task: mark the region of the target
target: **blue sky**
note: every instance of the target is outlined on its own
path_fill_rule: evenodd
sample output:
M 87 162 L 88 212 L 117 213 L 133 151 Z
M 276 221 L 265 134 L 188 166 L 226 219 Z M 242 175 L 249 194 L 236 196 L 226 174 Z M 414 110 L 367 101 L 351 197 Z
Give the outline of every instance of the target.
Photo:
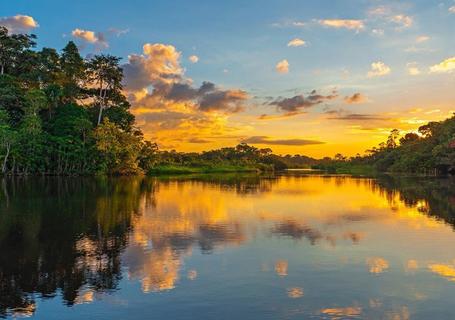
M 319 155 L 340 146 L 348 153 L 361 152 L 363 148 L 382 140 L 387 130 L 397 126 L 404 130 L 415 130 L 416 125 L 425 120 L 446 118 L 455 107 L 453 90 L 454 78 L 449 58 L 455 57 L 455 8 L 455 0 L 433 1 L 325 0 L 311 1 L 285 0 L 175 1 L 139 0 L 132 2 L 113 0 L 85 1 L 28 0 L 4 1 L 0 5 L 0 16 L 5 18 L 23 15 L 32 17 L 40 26 L 29 30 L 39 35 L 39 45 L 62 48 L 68 40 L 74 40 L 80 45 L 83 54 L 100 53 L 99 48 L 74 34 L 76 29 L 102 33 L 107 39 L 108 47 L 101 51 L 123 57 L 126 64 L 130 54 L 143 54 L 143 44 L 163 44 L 173 46 L 180 54 L 178 58 L 185 79 L 197 87 L 204 81 L 214 82 L 220 88 L 242 90 L 249 94 L 243 112 L 200 115 L 207 121 L 221 122 L 228 144 L 253 136 L 285 139 L 320 140 L 325 146 L 301 145 L 289 146 L 276 144 L 273 149 Z M 304 104 L 295 106 L 299 112 L 292 112 L 271 102 L 299 96 L 307 99 L 313 89 L 326 97 L 333 91 L 337 91 L 338 99 L 326 99 L 308 107 Z M 159 128 L 150 124 L 151 137 L 162 141 L 164 147 L 205 149 L 220 145 L 211 140 L 217 135 L 211 130 L 199 139 L 214 142 L 197 145 L 166 139 L 167 130 L 159 135 Z M 351 117 L 348 121 L 334 121 L 324 115 L 337 110 L 344 115 L 363 114 L 360 118 Z M 439 72 L 430 72 L 430 68 L 449 60 L 449 67 Z M 358 93 L 364 98 L 354 103 L 347 103 L 343 98 Z M 364 120 L 371 114 L 377 115 L 376 126 L 366 126 Z M 326 133 L 342 130 L 350 146 L 344 146 L 338 135 Z M 264 114 L 277 116 L 272 122 L 258 122 L 258 116 Z M 277 63 L 285 59 L 289 66 L 286 72 L 277 72 Z M 301 46 L 287 46 L 294 38 L 306 43 Z M 187 60 L 192 54 L 198 57 L 197 64 Z M 372 63 L 383 63 L 373 74 Z M 113 34 L 112 29 L 126 31 L 118 35 Z M 146 89 L 153 94 L 153 84 Z M 362 131 L 352 133 L 354 126 Z M 402 119 L 412 119 L 407 125 Z M 411 113 L 420 108 L 420 114 Z M 385 118 L 394 119 L 386 124 Z

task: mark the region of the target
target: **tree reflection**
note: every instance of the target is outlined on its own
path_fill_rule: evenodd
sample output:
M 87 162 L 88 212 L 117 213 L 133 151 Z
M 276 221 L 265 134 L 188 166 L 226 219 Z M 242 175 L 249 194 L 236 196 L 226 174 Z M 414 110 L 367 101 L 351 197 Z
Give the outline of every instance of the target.
M 385 176 L 377 179 L 372 187 L 374 189 L 379 188 L 380 191 L 384 193 L 393 209 L 394 207 L 394 199 L 398 199 L 407 206 L 416 208 L 418 211 L 445 222 L 455 228 L 455 183 L 454 179 L 442 178 L 392 177 L 393 176 Z
M 114 181 L 107 179 L 68 179 L 44 178 L 42 179 L 25 179 L 3 180 L 3 191 L 0 208 L 0 298 L 0 315 L 4 316 L 12 310 L 17 313 L 31 313 L 34 309 L 34 294 L 37 293 L 44 298 L 54 297 L 59 290 L 66 305 L 73 305 L 77 300 L 80 289 L 85 286 L 96 292 L 115 290 L 121 277 L 121 267 L 120 254 L 127 244 L 127 233 L 131 226 L 132 219 L 144 201 L 153 201 L 153 182 L 139 178 Z M 150 196 L 144 198 L 144 193 Z

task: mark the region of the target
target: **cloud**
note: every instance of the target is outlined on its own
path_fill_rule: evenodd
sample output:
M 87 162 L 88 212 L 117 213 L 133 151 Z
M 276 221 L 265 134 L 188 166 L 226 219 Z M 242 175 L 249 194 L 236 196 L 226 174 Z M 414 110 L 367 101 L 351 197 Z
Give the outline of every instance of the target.
M 109 45 L 106 38 L 104 34 L 100 32 L 96 32 L 77 28 L 72 31 L 72 36 L 86 43 L 92 44 L 94 45 L 99 49 L 104 49 L 109 47 Z
M 145 96 L 140 97 L 140 103 L 158 106 L 165 106 L 171 103 L 183 103 L 185 107 L 197 111 L 208 112 L 215 111 L 225 113 L 233 113 L 241 111 L 245 108 L 244 104 L 249 98 L 248 92 L 238 89 L 223 89 L 218 87 L 213 83 L 206 81 L 199 87 L 195 87 L 192 83 L 192 79 L 185 77 L 184 70 L 180 64 L 181 54 L 172 45 L 156 44 L 147 44 L 143 46 L 144 55 L 130 55 L 127 64 L 123 65 L 125 77 L 125 86 L 126 90 L 134 92 L 145 92 Z M 133 97 L 132 102 L 137 104 L 139 101 Z
M 351 96 L 346 96 L 344 99 L 345 102 L 349 104 L 357 104 L 365 102 L 368 100 L 367 97 L 360 93 L 355 93 Z
M 407 63 L 407 70 L 409 75 L 414 76 L 419 75 L 421 72 L 416 62 L 409 62 L 411 63 Z
M 371 70 L 367 73 L 368 77 L 377 77 L 384 76 L 390 73 L 391 71 L 390 67 L 380 61 L 376 61 L 378 62 L 373 62 L 371 65 Z
M 198 144 L 203 144 L 212 142 L 212 141 L 205 139 L 194 137 L 196 138 L 192 138 L 188 139 L 187 143 Z
M 430 67 L 430 72 L 433 73 L 451 73 L 455 71 L 455 56 L 445 60 L 438 64 L 434 65 Z
M 126 34 L 130 32 L 130 29 L 123 29 L 111 28 L 107 31 L 110 33 L 118 37 L 119 37 Z
M 295 139 L 271 139 L 270 137 L 264 136 L 253 136 L 248 138 L 241 141 L 243 143 L 253 144 L 272 145 L 296 146 L 315 145 L 323 144 L 326 142 L 317 141 L 317 140 Z
M 368 15 L 373 16 L 382 16 L 388 14 L 390 11 L 391 10 L 387 7 L 383 6 L 379 6 L 374 8 L 373 8 L 368 11 Z
M 416 39 L 416 43 L 422 43 L 427 41 L 430 40 L 430 37 L 425 35 L 420 35 L 422 36 L 418 36 Z
M 453 6 L 452 6 L 447 10 L 451 13 L 455 13 L 455 5 Z
M 383 29 L 374 29 L 371 31 L 373 35 L 378 36 L 384 36 L 385 32 Z
M 290 42 L 286 45 L 289 47 L 297 47 L 306 45 L 306 42 L 303 40 L 299 38 L 294 38 L 293 40 L 289 41 Z
M 243 102 L 249 98 L 247 92 L 238 89 L 230 90 L 224 90 L 216 87 L 216 85 L 210 82 L 205 82 L 198 88 L 193 87 L 191 84 L 185 83 L 174 83 L 161 93 L 163 97 L 177 102 L 181 101 L 192 102 L 202 111 L 222 111 L 232 113 L 238 112 L 244 110 Z
M 328 95 L 322 95 L 318 94 L 314 89 L 306 98 L 304 95 L 297 95 L 293 97 L 289 98 L 284 98 L 280 97 L 270 102 L 269 101 L 269 105 L 275 106 L 281 111 L 292 114 L 296 113 L 304 109 L 310 108 L 314 106 L 318 105 L 324 102 L 332 100 L 338 97 L 338 94 L 334 91 Z
M 365 24 L 362 20 L 344 19 L 326 19 L 322 20 L 318 20 L 318 24 L 328 27 L 339 28 L 343 28 L 351 30 L 361 31 L 365 28 Z
M 136 91 L 148 88 L 150 86 L 157 88 L 171 84 L 182 80 L 184 70 L 180 65 L 180 59 L 181 55 L 174 46 L 162 44 L 152 44 L 148 43 L 143 46 L 143 54 L 141 55 L 133 54 L 128 57 L 128 63 L 123 66 L 125 78 L 125 88 L 128 90 Z
M 277 63 L 276 67 L 275 67 L 277 72 L 283 74 L 288 73 L 289 71 L 289 62 L 285 59 Z
M 296 21 L 292 23 L 293 26 L 298 27 L 302 27 L 306 26 L 306 23 L 301 21 Z
M 27 32 L 40 26 L 38 24 L 37 22 L 33 17 L 25 15 L 14 15 L 16 16 L 4 17 L 0 17 L 0 25 L 6 27 L 9 31 L 11 33 L 16 33 Z
M 400 15 L 396 15 L 389 18 L 390 21 L 398 25 L 399 28 L 408 28 L 412 26 L 413 25 L 413 21 L 412 17 L 402 14 L 398 14 Z
M 371 114 L 366 114 L 350 113 L 348 114 L 342 114 L 338 116 L 329 118 L 327 119 L 334 120 L 357 121 L 363 121 L 367 120 L 376 121 L 376 120 L 380 121 L 387 120 L 391 120 L 388 118 Z
M 191 55 L 188 59 L 190 62 L 194 64 L 198 62 L 199 61 L 199 57 L 195 55 Z

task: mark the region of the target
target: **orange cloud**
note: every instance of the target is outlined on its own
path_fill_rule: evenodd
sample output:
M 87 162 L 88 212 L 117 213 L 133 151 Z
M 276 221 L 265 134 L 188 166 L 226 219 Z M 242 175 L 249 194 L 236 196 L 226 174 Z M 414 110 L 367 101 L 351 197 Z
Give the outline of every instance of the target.
M 96 45 L 99 48 L 106 48 L 109 46 L 105 36 L 103 33 L 99 32 L 95 33 L 96 32 L 88 30 L 84 30 L 77 28 L 72 31 L 72 36 L 85 42 Z
M 290 66 L 289 62 L 285 59 L 279 62 L 278 62 L 275 68 L 278 73 L 284 74 L 289 72 L 289 66 Z
M 306 45 L 306 42 L 303 40 L 299 38 L 295 38 L 291 40 L 287 45 L 289 47 L 297 47 Z
M 37 22 L 33 17 L 26 15 L 18 15 L 14 16 L 6 17 L 1 17 L 0 20 L 0 26 L 4 26 L 8 29 L 10 33 L 15 33 L 26 32 L 39 26 Z
M 364 29 L 365 27 L 364 22 L 361 20 L 345 19 L 325 19 L 323 20 L 318 20 L 319 24 L 327 27 L 340 28 L 344 28 L 346 29 L 359 31 Z

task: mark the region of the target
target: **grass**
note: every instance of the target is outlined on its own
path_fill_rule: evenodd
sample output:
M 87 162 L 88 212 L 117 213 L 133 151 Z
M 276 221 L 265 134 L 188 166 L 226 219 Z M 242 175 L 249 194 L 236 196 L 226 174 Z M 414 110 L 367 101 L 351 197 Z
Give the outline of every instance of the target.
M 148 172 L 149 175 L 165 175 L 188 174 L 211 173 L 224 173 L 247 172 L 257 172 L 261 170 L 257 167 L 251 166 L 229 165 L 193 166 L 171 165 L 161 165 L 155 167 Z

